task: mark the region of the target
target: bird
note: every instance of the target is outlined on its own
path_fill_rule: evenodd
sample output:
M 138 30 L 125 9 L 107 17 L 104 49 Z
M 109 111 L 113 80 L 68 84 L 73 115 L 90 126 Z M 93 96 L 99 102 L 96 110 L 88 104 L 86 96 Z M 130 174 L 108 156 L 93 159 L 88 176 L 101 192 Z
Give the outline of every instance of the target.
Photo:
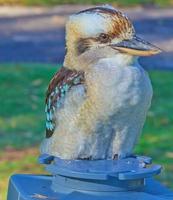
M 161 49 L 137 36 L 133 25 L 129 18 L 120 11 L 109 5 L 102 5 L 83 10 L 71 15 L 67 21 L 66 26 L 66 53 L 63 65 L 55 74 L 50 83 L 46 95 L 46 104 L 45 108 L 46 118 L 46 136 L 41 143 L 40 150 L 41 153 L 50 155 L 67 160 L 85 160 L 114 159 L 123 159 L 133 155 L 134 148 L 140 137 L 147 113 L 150 107 L 153 93 L 151 82 L 148 74 L 138 62 L 139 56 L 149 56 L 161 53 Z

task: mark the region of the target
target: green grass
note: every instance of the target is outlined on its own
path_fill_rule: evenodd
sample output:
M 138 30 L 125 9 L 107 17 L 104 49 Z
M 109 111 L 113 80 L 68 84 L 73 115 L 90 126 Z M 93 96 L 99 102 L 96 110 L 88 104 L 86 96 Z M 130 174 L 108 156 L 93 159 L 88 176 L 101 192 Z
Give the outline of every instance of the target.
M 171 2 L 171 0 L 22 0 L 28 5 L 48 5 L 65 4 L 104 4 L 111 3 L 115 4 L 119 6 L 135 6 L 140 4 L 141 5 L 149 5 L 153 4 L 162 6 L 167 5 L 169 5 Z
M 0 147 L 1 149 L 7 146 L 12 146 L 16 148 L 21 147 L 26 147 L 38 143 L 40 137 L 44 130 L 44 97 L 48 82 L 51 77 L 57 68 L 57 67 L 48 66 L 44 65 L 35 65 L 33 66 L 28 64 L 28 65 L 24 67 L 20 65 L 10 65 L 0 66 L 0 95 L 1 93 L 0 103 L 1 107 L 0 112 L 0 135 L 3 140 L 0 140 Z
M 118 6 L 128 6 L 145 5 L 150 5 L 167 6 L 173 4 L 173 1 L 171 0 L 0 0 L 0 4 L 10 4 L 15 5 L 13 4 L 24 5 L 36 5 L 49 6 L 63 4 L 100 4 L 111 3 Z
M 45 93 L 48 83 L 59 66 L 41 65 L 32 64 L 8 65 L 0 65 L 0 128 L 0 194 L 2 190 L 3 198 L 4 200 L 6 191 L 8 177 L 13 173 L 40 173 L 44 170 L 37 164 L 38 146 L 41 140 L 44 136 L 45 121 L 44 110 L 44 99 Z M 151 108 L 149 112 L 142 136 L 136 150 L 137 154 L 147 155 L 152 157 L 155 163 L 163 165 L 165 169 L 160 178 L 162 182 L 173 188 L 173 144 L 172 146 L 173 122 L 173 72 L 157 71 L 151 71 L 150 74 L 154 90 L 154 95 Z M 17 152 L 16 149 L 20 149 Z

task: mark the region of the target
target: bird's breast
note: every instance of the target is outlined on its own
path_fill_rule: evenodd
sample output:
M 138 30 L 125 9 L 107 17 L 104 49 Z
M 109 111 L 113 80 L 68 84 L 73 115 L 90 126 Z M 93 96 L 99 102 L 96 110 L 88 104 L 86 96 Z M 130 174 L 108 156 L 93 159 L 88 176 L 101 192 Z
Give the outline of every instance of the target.
M 91 77 L 89 77 L 89 93 L 92 97 L 90 98 L 95 99 L 95 103 L 100 110 L 100 112 L 104 113 L 105 117 L 111 115 L 115 113 L 131 110 L 137 106 L 141 106 L 144 104 L 150 104 L 151 99 L 152 95 L 152 89 L 151 85 L 150 80 L 146 72 L 139 66 L 118 67 L 110 66 L 101 66 L 94 69 Z

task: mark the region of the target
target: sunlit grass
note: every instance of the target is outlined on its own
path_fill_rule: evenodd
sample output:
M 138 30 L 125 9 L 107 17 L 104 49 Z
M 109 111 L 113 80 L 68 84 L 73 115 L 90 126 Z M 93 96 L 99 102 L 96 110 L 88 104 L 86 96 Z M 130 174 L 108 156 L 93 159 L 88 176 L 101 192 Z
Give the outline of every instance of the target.
M 4 148 L 4 146 L 24 147 L 36 144 L 39 140 L 44 131 L 44 107 L 45 93 L 49 80 L 58 67 L 53 66 L 41 65 L 29 65 L 24 67 L 20 65 L 10 65 L 0 66 L 0 92 L 1 96 L 0 101 L 0 134 L 1 138 L 3 138 L 0 142 L 0 148 Z
M 5 199 L 8 177 L 13 173 L 43 173 L 43 169 L 37 162 L 38 150 L 38 146 L 41 140 L 44 136 L 45 121 L 44 110 L 44 98 L 46 89 L 49 81 L 59 66 L 28 64 L 20 65 L 0 65 L 0 138 L 0 194 L 3 193 L 3 199 Z M 153 158 L 154 162 L 163 165 L 165 170 L 161 175 L 160 178 L 162 182 L 173 188 L 173 125 L 173 72 L 153 71 L 150 74 L 154 90 L 154 95 L 152 105 L 148 115 L 141 139 L 135 151 L 139 154 L 151 156 Z M 17 152 L 16 149 L 20 149 Z
M 172 0 L 0 0 L 0 5 L 8 4 L 13 5 L 36 5 L 49 6 L 63 4 L 104 4 L 111 3 L 117 6 L 128 6 L 145 5 L 152 5 L 165 6 L 172 5 Z
M 38 148 L 34 147 L 36 148 L 33 148 L 23 149 L 19 151 L 12 149 L 7 149 L 3 154 L 1 150 L 0 157 L 0 199 L 4 200 L 6 199 L 8 184 L 9 177 L 13 174 L 18 173 L 32 174 L 30 173 L 37 174 L 42 174 L 46 173 L 44 170 L 43 166 L 39 165 L 37 160 L 38 154 L 39 156 Z

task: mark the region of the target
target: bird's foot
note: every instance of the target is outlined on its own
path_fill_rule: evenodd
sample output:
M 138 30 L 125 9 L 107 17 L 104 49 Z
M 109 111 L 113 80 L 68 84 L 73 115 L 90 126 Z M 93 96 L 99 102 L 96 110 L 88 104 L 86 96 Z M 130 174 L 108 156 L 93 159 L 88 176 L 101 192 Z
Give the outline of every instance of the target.
M 134 154 L 129 154 L 125 157 L 128 158 L 136 158 L 138 157 Z
M 129 158 L 136 158 L 136 155 L 135 154 L 127 153 L 121 153 L 117 154 L 114 154 L 113 159 L 114 160 L 122 159 Z
M 118 160 L 118 154 L 114 154 L 113 159 L 114 160 Z
M 92 160 L 92 156 L 88 156 L 90 157 L 85 157 L 79 159 L 81 160 Z

